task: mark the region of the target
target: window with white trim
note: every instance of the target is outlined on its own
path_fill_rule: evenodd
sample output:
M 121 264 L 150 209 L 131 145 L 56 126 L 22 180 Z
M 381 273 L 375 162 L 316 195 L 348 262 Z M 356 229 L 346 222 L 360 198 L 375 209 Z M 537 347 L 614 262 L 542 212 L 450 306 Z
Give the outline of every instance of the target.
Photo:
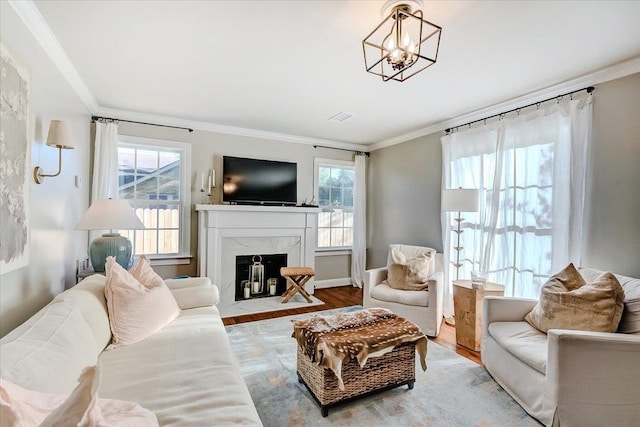
M 191 158 L 189 144 L 178 142 L 125 136 L 121 136 L 118 145 L 118 174 L 119 198 L 127 200 L 145 226 L 145 230 L 120 230 L 121 234 L 132 240 L 134 255 L 146 255 L 152 258 L 169 258 L 189 255 L 190 231 L 190 187 L 189 182 Z
M 320 208 L 322 209 L 318 216 L 318 236 L 317 243 L 318 249 L 350 249 L 353 242 L 353 195 L 355 172 L 354 162 L 315 158 L 314 162 L 315 170 L 315 197 Z

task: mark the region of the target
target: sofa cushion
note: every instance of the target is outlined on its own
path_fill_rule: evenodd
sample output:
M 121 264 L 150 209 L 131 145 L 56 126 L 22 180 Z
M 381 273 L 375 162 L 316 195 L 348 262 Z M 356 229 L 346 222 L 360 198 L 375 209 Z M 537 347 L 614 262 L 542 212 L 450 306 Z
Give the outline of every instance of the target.
M 378 300 L 398 303 L 408 305 L 428 307 L 428 303 L 429 291 L 403 290 L 394 289 L 384 282 L 372 288 L 370 292 L 371 297 Z
M 492 322 L 488 328 L 490 334 L 499 345 L 532 368 L 541 373 L 546 375 L 547 343 L 547 335 L 525 322 Z
M 229 426 L 233 425 L 254 426 L 261 424 L 233 352 L 230 342 L 216 307 L 211 306 L 182 311 L 178 318 L 161 330 L 141 342 L 107 351 L 101 355 L 102 380 L 99 395 L 106 398 L 115 398 L 134 401 L 155 413 L 160 424 L 165 427 L 182 426 Z
M 618 326 L 617 332 L 626 333 L 640 334 L 640 279 L 616 274 L 614 275 L 623 288 L 625 296 L 624 303 L 624 308 L 620 322 Z M 586 268 L 579 270 L 582 276 L 587 280 L 593 280 L 603 272 L 599 270 Z
M 623 310 L 624 291 L 614 275 L 610 273 L 603 273 L 588 284 L 571 263 L 565 269 L 553 276 L 542 286 L 540 300 L 534 308 L 524 319 L 530 324 L 543 332 L 553 329 L 564 329 L 600 332 L 616 332 Z
M 92 331 L 77 307 L 65 302 L 53 302 L 44 308 L 29 322 L 22 325 L 0 340 L 0 373 L 2 378 L 31 390 L 50 393 L 68 393 L 75 388 L 77 379 L 85 368 L 96 364 L 98 354 L 96 342 Z
M 56 296 L 55 301 L 63 301 L 68 303 L 77 307 L 93 333 L 97 346 L 96 351 L 101 352 L 111 342 L 111 334 L 104 290 L 106 279 L 103 275 L 96 274 L 88 277 L 75 286 Z
M 180 312 L 172 293 L 163 282 L 151 281 L 148 287 L 141 283 L 117 263 L 113 257 L 108 257 L 105 268 L 106 274 L 106 283 L 104 291 L 106 297 L 112 336 L 112 344 L 109 348 L 117 347 L 134 343 L 144 339 L 161 329 L 176 318 Z

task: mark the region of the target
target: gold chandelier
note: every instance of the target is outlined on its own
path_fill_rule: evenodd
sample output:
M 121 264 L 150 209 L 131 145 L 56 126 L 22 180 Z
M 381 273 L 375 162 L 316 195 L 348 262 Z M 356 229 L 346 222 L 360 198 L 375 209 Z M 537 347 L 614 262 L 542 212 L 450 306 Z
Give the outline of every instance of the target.
M 366 71 L 381 76 L 384 81 L 392 80 L 403 81 L 425 69 L 436 62 L 442 28 L 423 19 L 422 6 L 422 0 L 389 0 L 382 6 L 381 13 L 383 17 L 391 10 L 390 14 L 363 40 L 363 47 Z

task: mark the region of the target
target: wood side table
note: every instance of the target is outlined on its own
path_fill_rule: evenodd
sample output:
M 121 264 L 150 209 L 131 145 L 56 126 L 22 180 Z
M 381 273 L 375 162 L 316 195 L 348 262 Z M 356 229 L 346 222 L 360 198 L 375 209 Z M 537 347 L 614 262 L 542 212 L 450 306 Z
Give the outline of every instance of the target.
M 455 320 L 456 338 L 457 344 L 478 352 L 481 344 L 483 301 L 485 296 L 504 296 L 504 286 L 491 282 L 487 282 L 483 288 L 474 288 L 470 280 L 457 280 L 453 282 L 453 289 Z

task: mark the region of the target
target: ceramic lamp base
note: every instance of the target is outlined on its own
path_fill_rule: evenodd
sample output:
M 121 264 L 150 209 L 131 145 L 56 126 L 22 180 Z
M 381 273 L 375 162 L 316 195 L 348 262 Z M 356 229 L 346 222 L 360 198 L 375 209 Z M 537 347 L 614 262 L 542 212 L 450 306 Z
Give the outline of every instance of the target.
M 91 263 L 95 272 L 105 272 L 106 257 L 113 256 L 116 260 L 116 262 L 124 268 L 128 269 L 132 253 L 132 245 L 130 240 L 126 237 L 122 236 L 118 233 L 106 233 L 92 241 L 90 245 L 89 252 Z

